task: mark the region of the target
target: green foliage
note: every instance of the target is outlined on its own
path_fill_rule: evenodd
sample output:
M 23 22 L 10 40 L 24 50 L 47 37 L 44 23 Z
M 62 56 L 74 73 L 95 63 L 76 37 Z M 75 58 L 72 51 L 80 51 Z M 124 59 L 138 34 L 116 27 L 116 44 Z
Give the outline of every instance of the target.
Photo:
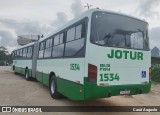
M 4 51 L 0 51 L 0 60 L 5 59 L 6 55 Z
M 4 47 L 0 47 L 0 66 L 4 66 L 5 64 L 5 62 L 10 63 L 11 63 L 12 60 L 11 55 L 8 55 L 8 52 L 6 48 Z
M 0 66 L 4 66 L 4 60 L 0 60 Z
M 160 82 L 160 68 L 159 67 L 155 67 L 153 68 L 152 69 L 152 78 L 151 76 L 152 81 L 159 82 Z

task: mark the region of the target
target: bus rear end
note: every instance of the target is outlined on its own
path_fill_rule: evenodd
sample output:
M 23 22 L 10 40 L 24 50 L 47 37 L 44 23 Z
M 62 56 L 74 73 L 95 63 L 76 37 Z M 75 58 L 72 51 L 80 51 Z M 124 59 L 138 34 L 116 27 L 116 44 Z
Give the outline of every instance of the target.
M 86 55 L 87 59 L 86 62 L 88 69 L 87 76 L 84 81 L 85 87 L 85 99 L 90 99 L 101 98 L 120 95 L 133 95 L 145 93 L 149 92 L 151 87 L 149 69 L 151 65 L 151 57 L 149 48 L 148 31 L 148 24 L 144 21 L 124 15 L 106 12 L 98 11 L 92 14 L 91 30 L 90 39 L 87 43 L 87 51 Z

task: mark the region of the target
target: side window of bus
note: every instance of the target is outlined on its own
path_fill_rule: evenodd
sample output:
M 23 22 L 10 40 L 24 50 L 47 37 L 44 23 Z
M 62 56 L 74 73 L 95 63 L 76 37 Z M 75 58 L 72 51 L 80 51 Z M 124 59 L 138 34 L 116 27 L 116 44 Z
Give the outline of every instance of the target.
M 23 58 L 26 58 L 26 49 L 28 48 L 24 48 L 23 51 Z
M 15 51 L 14 56 L 16 60 L 17 58 L 17 51 Z
M 52 54 L 52 57 L 62 57 L 63 56 L 64 46 L 64 33 L 62 33 L 60 34 L 55 36 L 54 38 L 54 42 Z
M 20 58 L 22 58 L 23 54 L 23 49 L 20 49 Z
M 18 50 L 18 58 L 20 58 L 20 50 Z
M 18 54 L 20 54 L 18 49 L 17 51 L 17 58 L 20 58 L 20 55 Z
M 19 51 L 15 51 L 15 57 L 17 60 L 17 52 Z
M 20 58 L 20 50 L 18 50 L 18 58 Z
M 39 46 L 39 58 L 43 58 L 44 51 L 45 43 L 46 42 L 41 42 Z
M 47 57 L 51 57 L 52 44 L 52 39 L 51 38 L 47 40 L 46 41 L 45 49 L 44 54 L 45 59 Z
M 84 40 L 85 40 L 83 32 L 84 30 L 84 23 L 80 24 L 72 28 L 67 31 L 67 37 L 65 51 L 65 56 L 72 56 L 83 57 L 84 55 L 84 51 L 81 51 L 82 48 L 83 50 L 84 44 Z
M 81 24 L 77 26 L 76 27 L 76 38 L 74 39 L 78 39 L 81 38 L 82 34 L 82 24 Z
M 56 35 L 54 38 L 54 46 L 58 45 L 59 43 L 59 35 Z
M 27 49 L 26 56 L 28 59 L 30 56 L 29 57 L 30 49 L 29 47 L 25 48 Z
M 17 50 L 16 53 L 16 57 L 18 60 L 19 56 L 19 50 Z
M 32 56 L 33 50 L 32 52 L 33 48 L 32 50 L 33 47 L 31 45 L 29 48 L 28 46 L 27 58 L 32 58 Z
M 33 48 L 35 47 L 31 46 L 31 47 L 30 51 L 31 49 L 30 54 L 31 52 L 30 56 L 32 59 L 33 53 Z
M 25 49 L 25 48 L 21 49 L 23 50 L 22 56 L 24 59 Z
M 15 57 L 15 52 L 14 50 L 11 54 L 12 59 L 16 58 Z
M 75 38 L 75 27 L 72 28 L 67 31 L 67 42 L 70 41 L 74 40 Z

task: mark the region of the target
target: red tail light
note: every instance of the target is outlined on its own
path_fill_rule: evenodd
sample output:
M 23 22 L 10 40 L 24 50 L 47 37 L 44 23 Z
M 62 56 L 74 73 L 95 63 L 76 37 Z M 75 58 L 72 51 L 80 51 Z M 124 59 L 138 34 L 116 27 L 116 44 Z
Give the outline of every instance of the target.
M 91 82 L 97 82 L 97 66 L 90 64 L 88 64 L 88 81 Z

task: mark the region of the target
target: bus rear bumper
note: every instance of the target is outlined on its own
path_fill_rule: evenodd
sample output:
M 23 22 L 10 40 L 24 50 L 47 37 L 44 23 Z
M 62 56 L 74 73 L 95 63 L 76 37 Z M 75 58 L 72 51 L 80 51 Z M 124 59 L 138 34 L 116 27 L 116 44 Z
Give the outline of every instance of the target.
M 121 94 L 120 93 L 120 92 L 125 90 L 130 92 L 129 95 L 134 95 L 138 94 L 149 93 L 151 86 L 151 82 L 144 84 L 139 84 L 129 85 L 125 85 L 109 86 L 99 86 L 95 83 L 88 82 L 88 79 L 86 78 L 84 78 L 84 83 L 85 81 L 84 85 L 85 83 L 84 90 L 85 91 L 84 96 L 85 100 L 92 99 L 100 98 L 104 98 L 114 96 L 123 95 Z
M 121 95 L 120 92 L 126 90 L 130 91 L 130 94 L 128 95 L 134 95 L 138 94 L 149 93 L 151 86 L 151 82 L 150 82 L 146 84 L 140 84 L 128 85 L 106 86 L 98 86 L 96 83 L 88 82 L 88 78 L 86 76 L 84 79 L 84 85 L 73 82 L 57 77 L 58 92 L 72 100 L 88 100 L 100 98 L 106 98 L 108 97 Z

